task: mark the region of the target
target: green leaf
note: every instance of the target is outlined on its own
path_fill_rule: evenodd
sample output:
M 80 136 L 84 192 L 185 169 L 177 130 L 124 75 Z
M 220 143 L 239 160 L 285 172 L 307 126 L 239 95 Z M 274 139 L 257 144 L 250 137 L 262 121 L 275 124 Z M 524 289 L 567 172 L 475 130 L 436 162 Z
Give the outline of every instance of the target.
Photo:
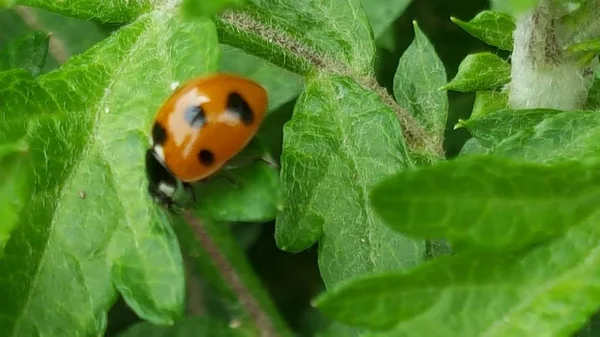
M 414 0 L 362 0 L 362 5 L 371 25 L 375 38 L 379 38 L 386 30 L 405 10 L 412 2 Z
M 470 54 L 463 60 L 459 66 L 457 76 L 441 89 L 463 92 L 470 92 L 494 89 L 497 89 L 510 82 L 511 76 L 511 68 L 509 64 L 498 56 L 488 52 L 481 52 L 483 53 Z
M 368 75 L 372 71 L 375 48 L 372 31 L 362 7 L 360 0 L 335 0 L 324 2 L 320 0 L 254 0 L 255 5 L 245 6 L 243 10 L 232 11 L 220 17 L 218 23 L 221 42 L 241 49 L 253 55 L 267 59 L 273 63 L 302 74 L 313 73 L 316 67 L 325 67 L 334 68 L 347 67 L 350 72 L 357 75 Z
M 492 46 L 494 46 L 504 50 L 512 51 L 514 42 L 513 37 L 513 31 L 517 28 L 514 19 L 509 15 L 504 13 L 486 10 L 476 15 L 473 19 L 468 22 L 463 21 L 454 17 L 450 17 L 452 21 L 473 36 Z
M 243 4 L 247 3 L 247 0 L 212 0 L 208 1 L 204 0 L 183 0 L 182 5 L 182 9 L 185 15 L 189 17 L 210 17 L 219 14 L 225 10 L 243 5 Z
M 492 10 L 501 12 L 509 14 L 515 16 L 522 14 L 536 7 L 540 0 L 491 0 L 490 2 Z
M 0 259 L 2 256 L 3 249 L 15 228 L 19 224 L 19 220 L 21 213 L 26 211 L 25 206 L 31 192 L 32 182 L 29 178 L 32 168 L 30 157 L 27 152 L 27 144 L 22 143 L 0 143 L 0 167 L 2 167 L 2 174 L 0 177 L 0 218 L 2 218 L 0 225 Z
M 279 248 L 285 251 L 296 252 L 309 248 L 319 239 L 319 263 L 322 277 L 327 287 L 347 279 L 369 273 L 404 269 L 420 262 L 424 256 L 424 242 L 411 240 L 396 234 L 384 225 L 368 203 L 368 190 L 382 178 L 411 165 L 396 114 L 375 94 L 365 90 L 347 77 L 322 75 L 308 79 L 306 89 L 298 99 L 292 120 L 285 125 L 281 175 L 285 208 L 276 220 L 275 238 Z
M 225 45 L 221 45 L 221 50 L 222 56 L 220 60 L 220 71 L 238 74 L 252 79 L 258 82 L 266 89 L 269 96 L 269 111 L 273 111 L 294 98 L 299 94 L 303 87 L 303 77 L 271 64 L 255 56 L 246 53 L 239 49 Z
M 577 43 L 575 43 L 567 47 L 567 51 L 568 50 L 572 52 L 590 52 L 599 53 L 600 51 L 600 39 L 597 39 L 593 40 L 589 40 Z
M 434 260 L 414 269 L 411 273 L 390 273 L 349 283 L 320 297 L 316 305 L 328 316 L 345 323 L 365 327 L 394 329 L 371 336 L 397 336 L 416 337 L 429 336 L 494 337 L 517 336 L 571 336 L 598 307 L 600 299 L 600 278 L 597 271 L 600 266 L 600 233 L 598 226 L 600 215 L 596 213 L 569 231 L 566 235 L 517 255 L 501 257 L 481 255 L 465 255 Z
M 49 35 L 39 32 L 34 32 L 26 35 L 6 46 L 0 53 L 0 71 L 16 68 L 21 68 L 30 72 L 33 76 L 37 76 L 44 65 L 48 51 Z
M 596 76 L 593 81 L 593 83 L 590 89 L 589 90 L 587 98 L 584 106 L 586 110 L 600 110 L 600 79 Z
M 254 331 L 253 336 L 257 336 L 259 331 L 254 318 L 256 314 L 245 311 L 245 305 L 241 301 L 248 305 L 248 298 L 240 298 L 236 295 L 242 284 L 247 290 L 247 296 L 252 296 L 265 314 L 267 314 L 279 336 L 284 337 L 292 337 L 291 332 L 277 310 L 259 279 L 255 274 L 244 252 L 226 224 L 213 221 L 203 217 L 200 213 L 195 211 L 194 215 L 200 223 L 200 227 L 181 221 L 174 221 L 173 227 L 181 244 L 192 271 L 198 274 L 207 288 L 204 294 L 205 298 L 214 297 L 227 317 L 238 320 L 240 325 Z M 235 273 L 239 279 L 233 283 L 224 276 L 223 269 L 229 274 Z
M 154 9 L 164 12 L 168 11 L 172 11 L 173 3 L 166 1 L 143 0 L 131 1 L 115 1 L 108 3 L 102 0 L 88 0 L 84 1 L 78 0 L 65 1 L 43 0 L 16 0 L 16 4 L 43 9 L 52 12 L 66 16 L 84 20 L 94 21 L 106 23 L 127 23 L 133 21 L 141 15 L 149 12 Z
M 473 155 L 484 154 L 488 152 L 488 148 L 484 147 L 476 138 L 470 138 L 470 139 L 466 141 L 460 152 L 460 156 Z
M 415 238 L 426 239 L 446 238 L 453 246 L 484 251 L 499 251 L 518 250 L 533 244 L 545 241 L 563 233 L 570 227 L 582 221 L 595 211 L 600 200 L 600 174 L 596 174 L 587 167 L 577 163 L 549 166 L 520 162 L 504 158 L 487 156 L 468 156 L 434 166 L 398 174 L 378 184 L 371 193 L 371 201 L 374 208 L 391 228 Z
M 159 324 L 171 323 L 182 314 L 184 295 L 184 273 L 179 247 L 165 212 L 153 203 L 147 191 L 143 160 L 154 112 L 169 94 L 171 83 L 216 70 L 218 62 L 218 43 L 214 24 L 204 20 L 184 24 L 178 20 L 174 11 L 157 11 L 144 16 L 120 30 L 85 53 L 73 58 L 58 70 L 39 77 L 41 85 L 50 93 L 51 102 L 45 101 L 44 95 L 29 95 L 25 90 L 13 90 L 11 110 L 0 110 L 3 115 L 39 113 L 28 125 L 28 136 L 35 172 L 31 179 L 36 183 L 25 213 L 6 246 L 4 259 L 0 260 L 0 294 L 11 306 L 0 306 L 0 330 L 14 336 L 51 335 L 58 330 L 80 335 L 102 335 L 106 324 L 106 314 L 116 298 L 118 289 L 130 307 L 143 319 Z
M 238 327 L 234 328 L 230 327 L 225 323 L 210 317 L 203 316 L 201 317 L 187 317 L 179 321 L 175 325 L 169 326 L 159 326 L 146 322 L 137 323 L 118 335 L 118 337 L 184 337 L 199 336 L 222 337 L 250 337 L 254 335 L 244 327 Z
M 0 8 L 5 9 L 5 8 L 9 8 L 13 6 L 15 2 L 15 0 L 0 0 Z
M 246 222 L 263 222 L 275 219 L 278 212 L 282 207 L 281 193 L 278 172 L 262 160 L 254 164 L 229 170 L 226 174 L 236 177 L 234 181 L 218 177 L 208 182 L 197 184 L 196 195 L 199 201 L 193 206 L 205 216 L 217 221 Z
M 484 116 L 488 114 L 508 107 L 508 93 L 501 91 L 477 91 L 475 95 L 475 100 L 473 104 L 473 109 L 470 118 L 471 119 Z
M 500 143 L 492 149 L 491 153 L 498 155 L 542 163 L 551 163 L 569 160 L 581 160 L 591 158 L 597 158 L 600 150 L 600 114 L 595 111 L 569 111 L 556 114 L 552 117 L 545 119 L 535 126 L 525 129 Z
M 533 127 L 547 118 L 562 113 L 558 110 L 548 109 L 525 109 L 519 110 L 504 109 L 476 118 L 472 118 L 468 120 L 459 120 L 459 125 L 466 127 L 473 136 L 484 146 L 489 148 L 514 135 L 523 130 Z
M 408 110 L 419 122 L 421 126 L 441 142 L 444 134 L 448 112 L 448 94 L 444 91 L 436 90 L 447 83 L 445 67 L 437 55 L 433 46 L 419 28 L 417 23 L 413 22 L 415 37 L 412 43 L 404 53 L 399 62 L 394 79 L 394 94 L 398 104 Z

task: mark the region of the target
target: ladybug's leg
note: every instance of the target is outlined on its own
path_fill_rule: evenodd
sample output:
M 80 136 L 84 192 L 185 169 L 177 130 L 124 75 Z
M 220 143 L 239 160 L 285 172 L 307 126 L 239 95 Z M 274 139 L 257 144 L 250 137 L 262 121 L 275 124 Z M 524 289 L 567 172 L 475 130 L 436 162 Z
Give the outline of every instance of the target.
M 195 202 L 197 200 L 196 196 L 195 191 L 191 183 L 185 182 L 182 183 L 182 184 L 185 191 L 191 196 L 192 200 L 192 202 Z
M 172 197 L 176 189 L 177 184 L 177 180 L 155 157 L 152 149 L 148 149 L 146 153 L 146 174 L 148 182 L 148 191 L 153 198 L 162 206 L 173 212 L 172 207 L 175 203 Z

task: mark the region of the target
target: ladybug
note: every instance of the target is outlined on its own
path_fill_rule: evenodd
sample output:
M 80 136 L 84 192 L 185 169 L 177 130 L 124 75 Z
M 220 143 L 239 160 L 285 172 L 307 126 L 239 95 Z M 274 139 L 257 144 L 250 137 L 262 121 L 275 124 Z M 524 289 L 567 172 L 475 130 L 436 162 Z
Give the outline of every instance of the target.
M 195 198 L 191 184 L 207 178 L 214 174 L 247 145 L 255 135 L 266 114 L 268 103 L 267 91 L 260 85 L 250 79 L 228 74 L 216 74 L 190 80 L 177 88 L 160 108 L 155 117 L 151 131 L 151 145 L 146 152 L 146 171 L 148 182 L 148 191 L 155 200 L 170 209 L 174 203 L 173 196 L 179 184 Z

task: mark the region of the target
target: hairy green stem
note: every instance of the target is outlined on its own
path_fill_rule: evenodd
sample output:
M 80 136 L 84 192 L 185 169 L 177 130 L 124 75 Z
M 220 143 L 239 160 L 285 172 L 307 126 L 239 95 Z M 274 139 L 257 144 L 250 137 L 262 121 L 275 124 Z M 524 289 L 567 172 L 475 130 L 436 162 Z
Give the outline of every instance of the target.
M 586 66 L 580 66 L 575 57 L 564 50 L 569 43 L 567 27 L 561 19 L 565 13 L 565 7 L 555 0 L 541 0 L 538 6 L 532 10 L 519 16 L 516 21 L 516 29 L 514 33 L 514 47 L 512 58 L 511 82 L 509 86 L 509 105 L 513 108 L 521 109 L 526 108 L 545 108 L 565 110 L 571 110 L 581 108 L 585 102 L 589 89 L 592 85 L 594 69 L 598 66 L 596 61 Z
M 273 27 L 270 22 L 262 17 L 262 12 L 250 5 L 245 11 L 227 11 L 221 14 L 216 20 L 219 36 L 221 42 L 241 49 L 281 67 L 305 76 L 318 72 L 334 73 L 350 77 L 367 90 L 377 93 L 385 104 L 395 112 L 403 129 L 403 133 L 408 145 L 412 152 L 435 154 L 444 158 L 442 144 L 443 140 L 433 136 L 424 129 L 408 111 L 399 106 L 387 90 L 379 85 L 373 75 L 356 74 L 348 67 L 305 44 L 295 37 L 292 32 L 287 32 L 278 27 Z
M 251 318 L 259 331 L 261 337 L 279 337 L 280 335 L 268 314 L 262 308 L 258 300 L 252 294 L 249 288 L 245 285 L 240 276 L 230 262 L 225 256 L 218 245 L 214 242 L 210 235 L 205 228 L 203 223 L 193 215 L 191 211 L 183 210 L 181 215 L 185 220 L 188 225 L 193 231 L 197 240 L 210 257 L 214 265 L 219 271 L 221 275 L 238 299 L 245 311 Z

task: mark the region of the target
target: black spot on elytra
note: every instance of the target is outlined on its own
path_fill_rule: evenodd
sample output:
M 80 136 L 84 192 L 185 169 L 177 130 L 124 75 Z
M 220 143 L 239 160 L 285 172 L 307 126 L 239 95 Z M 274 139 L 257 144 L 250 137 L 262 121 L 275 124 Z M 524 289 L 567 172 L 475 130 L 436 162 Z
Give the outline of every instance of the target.
M 184 118 L 190 127 L 195 128 L 201 128 L 205 124 L 206 120 L 205 114 L 201 106 L 197 106 L 191 105 L 184 111 Z
M 163 145 L 166 140 L 166 131 L 162 125 L 158 122 L 155 122 L 152 129 L 152 138 L 154 143 L 159 145 Z
M 232 112 L 238 115 L 241 121 L 246 125 L 248 125 L 252 123 L 254 119 L 254 114 L 252 110 L 244 98 L 237 92 L 233 92 L 228 95 L 227 104 L 227 108 Z
M 214 161 L 214 153 L 209 150 L 203 149 L 205 150 L 201 150 L 198 154 L 198 158 L 201 164 L 206 165 L 206 166 L 211 165 Z

